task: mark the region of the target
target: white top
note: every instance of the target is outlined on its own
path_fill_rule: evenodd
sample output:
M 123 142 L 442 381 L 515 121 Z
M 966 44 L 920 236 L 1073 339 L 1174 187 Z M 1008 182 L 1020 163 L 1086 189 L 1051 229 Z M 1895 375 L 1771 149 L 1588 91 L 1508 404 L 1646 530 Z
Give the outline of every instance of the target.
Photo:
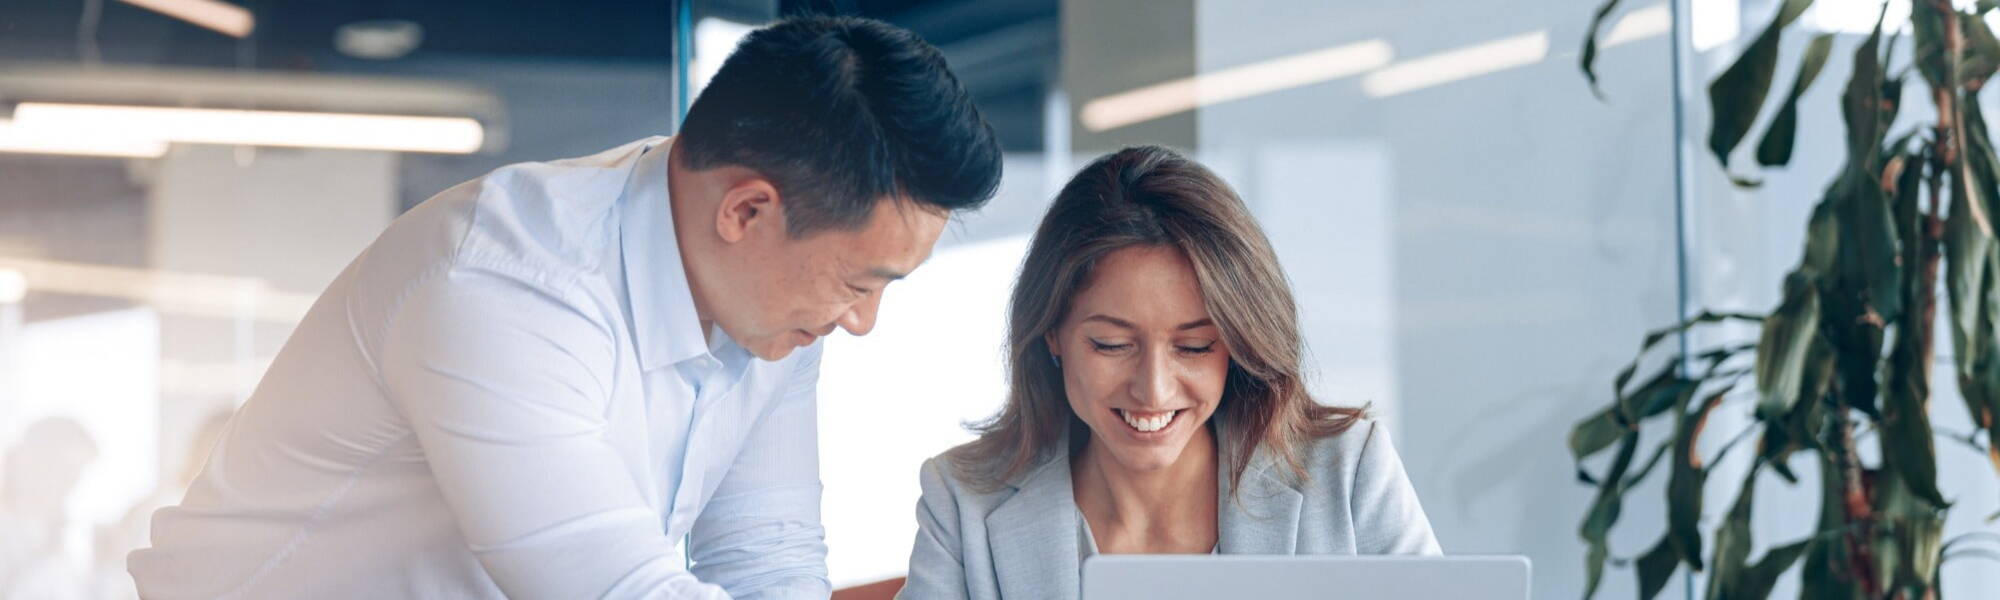
M 151 548 L 132 553 L 128 567 L 146 598 L 628 598 L 825 597 L 829 592 L 819 508 L 815 399 L 820 346 L 804 347 L 779 362 L 759 361 L 718 332 L 705 343 L 682 268 L 667 201 L 667 138 L 650 138 L 586 158 L 508 166 L 444 192 L 401 217 L 338 276 L 300 323 L 245 406 L 236 414 L 183 503 L 155 514 Z

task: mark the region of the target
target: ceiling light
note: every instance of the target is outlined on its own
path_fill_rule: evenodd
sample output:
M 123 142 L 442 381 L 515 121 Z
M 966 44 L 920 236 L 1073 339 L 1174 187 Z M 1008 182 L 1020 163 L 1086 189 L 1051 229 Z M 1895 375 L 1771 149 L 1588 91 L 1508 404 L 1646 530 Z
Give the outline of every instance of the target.
M 331 148 L 464 154 L 478 151 L 485 141 L 483 126 L 473 118 L 135 106 L 24 102 L 15 107 L 14 122 L 43 131 L 55 130 L 90 135 L 121 135 L 188 143 Z
M 1464 47 L 1406 61 L 1380 69 L 1364 77 L 1361 82 L 1363 91 L 1372 97 L 1385 97 L 1535 63 L 1546 57 L 1548 49 L 1548 33 L 1544 30 Z
M 156 158 L 165 154 L 169 143 L 157 138 L 148 138 L 98 130 L 78 131 L 24 126 L 11 121 L 0 120 L 0 152 L 143 158 Z
M 247 37 L 254 28 L 255 21 L 250 11 L 240 6 L 216 0 L 121 0 L 125 3 L 155 11 L 227 35 L 238 38 Z
M 1196 108 L 1328 81 L 1361 73 L 1388 63 L 1393 55 L 1390 45 L 1378 39 L 1344 45 L 1262 61 L 1151 85 L 1095 99 L 1086 103 L 1079 114 L 1081 122 L 1091 131 L 1103 131 L 1192 110 Z

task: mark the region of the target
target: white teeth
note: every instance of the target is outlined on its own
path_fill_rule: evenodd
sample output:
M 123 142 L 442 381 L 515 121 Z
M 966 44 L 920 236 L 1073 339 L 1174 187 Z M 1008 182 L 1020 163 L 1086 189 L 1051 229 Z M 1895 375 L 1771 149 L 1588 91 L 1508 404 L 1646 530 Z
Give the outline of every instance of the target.
M 1130 426 L 1141 432 L 1155 432 L 1167 426 L 1179 411 L 1175 410 L 1149 417 L 1135 417 L 1129 412 L 1120 409 L 1119 413 Z

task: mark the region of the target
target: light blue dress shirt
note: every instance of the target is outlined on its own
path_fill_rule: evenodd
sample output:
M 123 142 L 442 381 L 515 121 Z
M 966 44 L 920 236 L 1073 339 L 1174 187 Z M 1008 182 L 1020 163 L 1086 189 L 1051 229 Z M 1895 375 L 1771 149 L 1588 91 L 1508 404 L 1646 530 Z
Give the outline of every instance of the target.
M 756 359 L 716 329 L 703 336 L 679 255 L 667 195 L 668 138 L 651 138 L 585 158 L 508 166 L 444 192 L 398 219 L 335 279 L 292 334 L 253 395 L 236 415 L 182 504 L 156 513 L 151 548 L 133 553 L 128 564 L 145 598 L 179 598 L 824 598 L 829 593 L 819 503 L 815 395 L 820 349 L 816 344 L 775 363 Z

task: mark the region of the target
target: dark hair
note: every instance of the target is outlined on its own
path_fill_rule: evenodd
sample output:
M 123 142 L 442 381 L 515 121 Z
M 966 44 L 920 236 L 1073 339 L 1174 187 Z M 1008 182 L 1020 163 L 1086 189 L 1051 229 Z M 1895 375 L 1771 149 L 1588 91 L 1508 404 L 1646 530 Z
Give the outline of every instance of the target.
M 1066 401 L 1063 378 L 1045 344 L 1045 334 L 1062 323 L 1076 294 L 1089 284 L 1097 261 L 1121 248 L 1162 247 L 1178 250 L 1189 260 L 1208 310 L 1231 354 L 1218 412 L 1236 433 L 1233 448 L 1228 474 L 1232 490 L 1258 450 L 1270 453 L 1301 482 L 1308 480 L 1298 448 L 1307 441 L 1343 433 L 1366 414 L 1363 409 L 1322 405 L 1309 396 L 1304 384 L 1303 347 L 1294 297 L 1270 244 L 1241 199 L 1214 172 L 1164 147 L 1132 147 L 1101 158 L 1084 168 L 1059 193 L 1035 234 L 1011 296 L 1007 346 L 1010 389 L 999 414 L 974 427 L 981 437 L 951 455 L 961 476 L 989 490 L 1018 476 L 1054 448 L 1064 429 L 1085 428 Z
M 679 136 L 685 166 L 695 169 L 737 164 L 767 177 L 784 197 L 788 232 L 795 237 L 826 229 L 854 229 L 865 224 L 877 202 L 885 198 L 905 199 L 944 211 L 976 209 L 994 194 L 1001 172 L 1001 153 L 992 131 L 937 49 L 911 32 L 879 21 L 847 17 L 809 17 L 786 20 L 750 33 L 729 56 L 691 107 Z

